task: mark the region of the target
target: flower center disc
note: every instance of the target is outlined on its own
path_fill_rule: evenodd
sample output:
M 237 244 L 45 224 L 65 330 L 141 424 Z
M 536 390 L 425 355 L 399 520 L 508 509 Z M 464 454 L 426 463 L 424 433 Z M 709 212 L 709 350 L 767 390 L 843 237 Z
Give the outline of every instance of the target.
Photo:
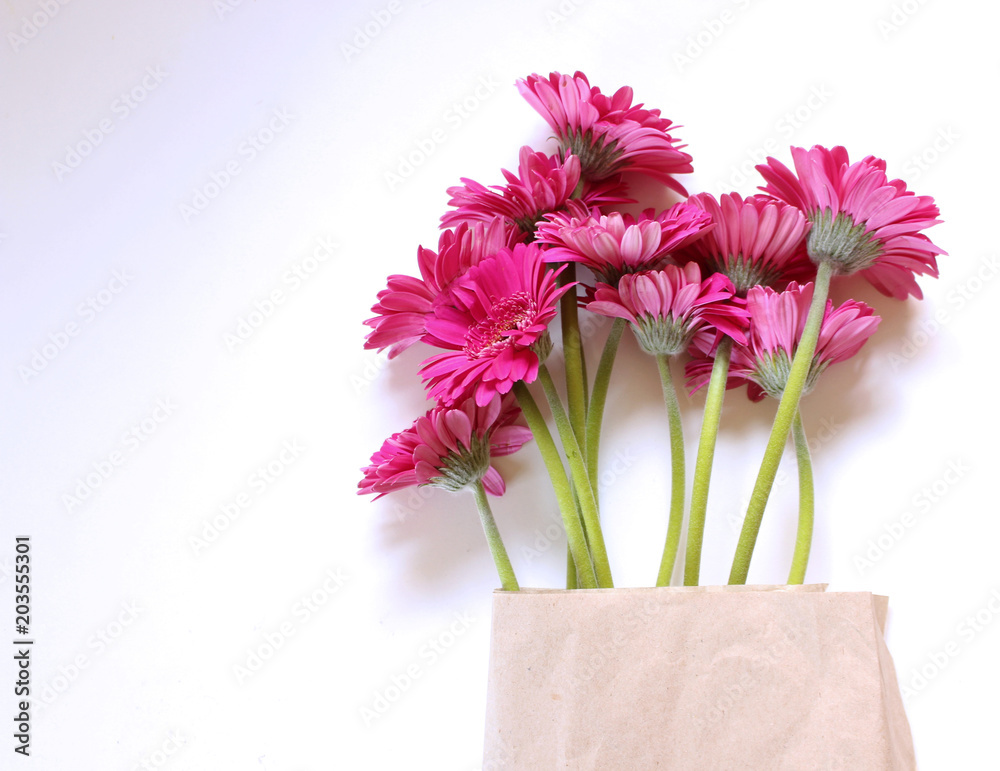
M 531 325 L 537 310 L 534 300 L 524 291 L 493 301 L 488 311 L 488 315 L 467 332 L 465 352 L 471 359 L 494 355 L 512 344 L 511 332 L 522 330 Z

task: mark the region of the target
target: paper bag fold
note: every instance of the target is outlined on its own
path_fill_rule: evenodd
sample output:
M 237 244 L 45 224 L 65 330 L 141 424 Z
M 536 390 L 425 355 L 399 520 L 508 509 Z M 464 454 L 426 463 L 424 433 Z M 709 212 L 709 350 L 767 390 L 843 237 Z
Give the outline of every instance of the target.
M 887 601 L 866 592 L 826 593 L 824 584 L 798 587 L 708 587 L 566 591 L 537 589 L 494 594 L 484 769 L 539 769 L 769 769 L 831 769 L 908 771 L 915 768 L 912 742 L 891 657 L 883 640 Z

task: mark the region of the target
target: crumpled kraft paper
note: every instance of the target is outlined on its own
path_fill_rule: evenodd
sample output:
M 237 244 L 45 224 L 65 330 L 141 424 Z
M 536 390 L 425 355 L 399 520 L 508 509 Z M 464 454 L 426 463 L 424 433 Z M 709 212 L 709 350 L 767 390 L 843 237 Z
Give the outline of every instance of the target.
M 694 769 L 698 771 L 840 769 L 852 771 L 908 771 L 915 768 L 913 745 L 891 657 L 883 640 L 888 599 L 865 592 L 825 592 L 825 585 L 609 589 L 496 591 L 494 598 L 483 771 L 552 769 Z

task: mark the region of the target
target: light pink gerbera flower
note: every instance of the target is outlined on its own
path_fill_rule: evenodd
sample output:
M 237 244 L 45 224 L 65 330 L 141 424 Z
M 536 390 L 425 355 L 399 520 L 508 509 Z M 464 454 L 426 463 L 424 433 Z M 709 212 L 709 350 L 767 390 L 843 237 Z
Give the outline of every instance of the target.
M 805 238 L 810 226 L 804 215 L 795 207 L 765 196 L 752 196 L 744 199 L 737 193 L 724 194 L 717 200 L 706 192 L 688 198 L 688 203 L 707 213 L 715 227 L 703 238 L 692 243 L 676 255 L 677 260 L 694 260 L 707 272 L 720 272 L 733 282 L 737 296 L 745 297 L 751 287 L 761 284 L 774 287 L 782 286 L 790 281 L 807 279 L 815 274 L 815 268 L 805 251 Z
M 749 399 L 759 401 L 767 395 L 780 400 L 787 381 L 792 361 L 804 328 L 813 293 L 812 283 L 801 286 L 793 282 L 782 293 L 763 286 L 753 287 L 746 297 L 750 320 L 745 343 L 736 342 L 733 347 L 727 387 L 732 388 L 747 382 Z M 880 319 L 867 304 L 849 300 L 836 308 L 828 300 L 803 394 L 810 391 L 828 365 L 853 357 L 877 329 Z M 706 352 L 704 342 L 696 340 L 692 350 L 693 357 L 687 367 L 688 384 L 695 390 L 706 384 L 710 378 L 712 363 Z
M 578 207 L 549 217 L 547 221 L 539 224 L 537 240 L 551 247 L 545 251 L 545 260 L 552 262 L 577 261 L 592 270 L 601 282 L 615 286 L 623 275 L 660 268 L 666 261 L 669 254 L 702 237 L 713 225 L 708 214 L 686 203 L 679 203 L 658 215 L 650 208 L 637 218 L 631 215 L 614 212 L 604 215 L 596 210 L 586 213 Z
M 359 482 L 359 494 L 376 494 L 376 499 L 390 492 L 416 485 L 432 485 L 456 492 L 481 479 L 487 492 L 497 496 L 504 494 L 505 484 L 499 473 L 491 464 L 491 458 L 512 454 L 532 437 L 528 428 L 516 424 L 521 414 L 513 399 L 496 396 L 481 407 L 471 399 L 453 408 L 437 406 L 415 421 L 410 428 L 392 435 L 371 458 L 371 464 L 362 470 L 365 477 Z
M 459 278 L 471 267 L 503 248 L 512 246 L 515 234 L 500 217 L 487 223 L 461 224 L 455 229 L 442 232 L 436 252 L 419 246 L 417 256 L 420 278 L 397 274 L 389 276 L 387 287 L 377 295 L 378 302 L 370 309 L 378 315 L 363 322 L 373 330 L 366 337 L 365 348 L 381 350 L 389 346 L 391 359 L 420 339 L 433 345 L 441 345 L 427 334 L 424 321 L 433 311 L 434 306 L 446 300 L 453 282 Z
M 532 382 L 537 376 L 539 364 L 552 349 L 546 327 L 556 314 L 559 298 L 575 284 L 558 287 L 555 279 L 561 270 L 550 270 L 543 260 L 541 249 L 535 244 L 517 244 L 512 250 L 504 249 L 470 269 L 454 288 L 449 302 L 437 306 L 426 322 L 427 331 L 444 347 L 451 349 L 424 362 L 421 372 L 432 397 L 450 405 L 473 394 L 479 405 L 486 405 L 494 395 L 508 393 L 517 381 Z
M 686 351 L 696 331 L 713 329 L 728 335 L 740 342 L 745 342 L 744 331 L 748 314 L 739 304 L 733 303 L 733 287 L 728 278 L 716 272 L 702 282 L 700 267 L 692 262 L 684 266 L 668 265 L 661 270 L 623 276 L 616 288 L 603 283 L 597 286 L 594 300 L 587 305 L 587 310 L 607 316 L 629 320 L 641 348 L 650 354 L 675 355 Z
M 549 124 L 556 133 L 563 155 L 570 154 L 581 158 L 583 177 L 593 180 L 606 179 L 624 171 L 640 172 L 658 179 L 682 195 L 686 195 L 686 191 L 673 175 L 693 172 L 691 158 L 669 133 L 675 126 L 668 120 L 661 117 L 659 109 L 647 110 L 640 104 L 632 106 L 633 91 L 628 87 L 622 87 L 610 97 L 591 86 L 584 73 L 578 72 L 571 76 L 552 72 L 546 80 L 535 74 L 517 82 L 518 90 Z
M 813 262 L 830 262 L 838 274 L 860 273 L 883 294 L 899 299 L 912 295 L 918 299 L 923 296 L 913 274 L 938 275 L 935 255 L 947 254 L 919 231 L 938 223 L 939 210 L 931 197 L 914 195 L 901 180 L 889 180 L 885 174 L 886 162 L 871 155 L 851 165 L 844 147 L 827 148 L 817 145 L 811 149 L 791 148 L 795 173 L 773 158 L 757 168 L 768 183 L 762 190 L 801 209 L 812 224 L 806 245 Z
M 521 240 L 531 240 L 537 223 L 546 214 L 562 210 L 577 191 L 579 199 L 589 205 L 626 202 L 630 201 L 617 193 L 618 187 L 608 183 L 586 184 L 581 185 L 580 160 L 575 156 L 568 156 L 564 159 L 533 151 L 528 145 L 520 149 L 518 174 L 502 169 L 507 185 L 487 187 L 468 178 L 462 178 L 463 186 L 448 187 L 449 205 L 456 208 L 441 217 L 442 227 L 449 227 L 465 222 L 489 222 L 499 215 L 517 230 Z

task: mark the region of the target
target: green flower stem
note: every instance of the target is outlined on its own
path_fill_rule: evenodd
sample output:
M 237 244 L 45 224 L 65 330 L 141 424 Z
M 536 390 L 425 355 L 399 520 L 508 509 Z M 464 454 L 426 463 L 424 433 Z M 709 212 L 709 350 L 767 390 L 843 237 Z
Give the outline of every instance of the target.
M 624 319 L 616 318 L 611 326 L 599 364 L 588 409 L 586 427 L 586 462 L 595 499 L 597 499 L 599 446 L 603 419 L 612 368 L 623 332 L 627 323 Z
M 562 342 L 566 379 L 568 408 L 570 421 L 577 439 L 582 447 L 585 443 L 585 429 L 587 409 L 587 396 L 586 369 L 580 331 L 576 287 L 574 286 L 562 296 L 560 303 Z M 576 279 L 576 264 L 570 261 L 560 276 L 560 284 L 574 283 Z
M 598 584 L 593 561 L 589 551 L 581 520 L 574 500 L 572 487 L 556 445 L 534 398 L 522 380 L 514 384 L 514 392 L 549 474 L 557 499 L 567 536 L 568 546 L 573 555 L 581 588 L 597 588 Z
M 792 565 L 788 581 L 790 585 L 803 583 L 811 546 L 814 517 L 814 487 L 812 466 L 809 448 L 800 413 L 796 411 L 792 429 L 797 460 L 799 483 L 799 517 L 797 535 Z
M 690 508 L 687 545 L 685 560 L 684 585 L 689 586 L 698 586 L 700 575 L 700 563 L 704 534 L 708 495 L 716 442 L 728 375 L 732 342 L 731 338 L 725 337 L 718 345 L 708 388 L 701 432 L 697 453 Z
M 549 403 L 563 446 L 580 506 L 587 539 L 593 559 L 599 588 L 613 588 L 613 582 L 610 567 L 599 519 L 596 502 L 584 459 L 552 378 L 545 364 L 539 366 L 539 377 Z
M 684 444 L 680 409 L 676 391 L 671 374 L 669 356 L 659 353 L 656 357 L 659 370 L 663 394 L 668 416 L 670 438 L 672 471 L 670 513 L 666 540 L 656 585 L 662 588 L 670 584 L 679 544 L 683 519 L 685 495 L 684 489 L 686 483 L 685 472 Z
M 567 545 L 567 558 L 566 581 L 566 589 L 571 590 L 579 588 L 579 581 L 575 564 L 573 557 L 572 551 Z
M 486 537 L 501 580 L 502 589 L 508 591 L 516 591 L 520 589 L 490 507 L 485 489 L 481 479 L 471 485 Z
M 794 356 L 752 495 L 735 554 L 729 580 L 729 584 L 745 584 L 749 567 L 763 515 L 791 427 L 812 363 L 826 306 L 833 266 L 828 260 L 819 263 L 814 286 L 814 292 L 804 328 Z
M 579 325 L 579 317 L 576 287 L 574 286 L 563 295 L 560 302 L 560 314 L 569 417 L 577 440 L 581 445 L 585 444 L 586 421 L 588 396 L 587 389 L 586 367 Z M 577 588 L 576 568 L 571 550 L 567 547 L 567 589 Z M 568 262 L 559 277 L 560 286 L 576 282 L 576 263 Z

